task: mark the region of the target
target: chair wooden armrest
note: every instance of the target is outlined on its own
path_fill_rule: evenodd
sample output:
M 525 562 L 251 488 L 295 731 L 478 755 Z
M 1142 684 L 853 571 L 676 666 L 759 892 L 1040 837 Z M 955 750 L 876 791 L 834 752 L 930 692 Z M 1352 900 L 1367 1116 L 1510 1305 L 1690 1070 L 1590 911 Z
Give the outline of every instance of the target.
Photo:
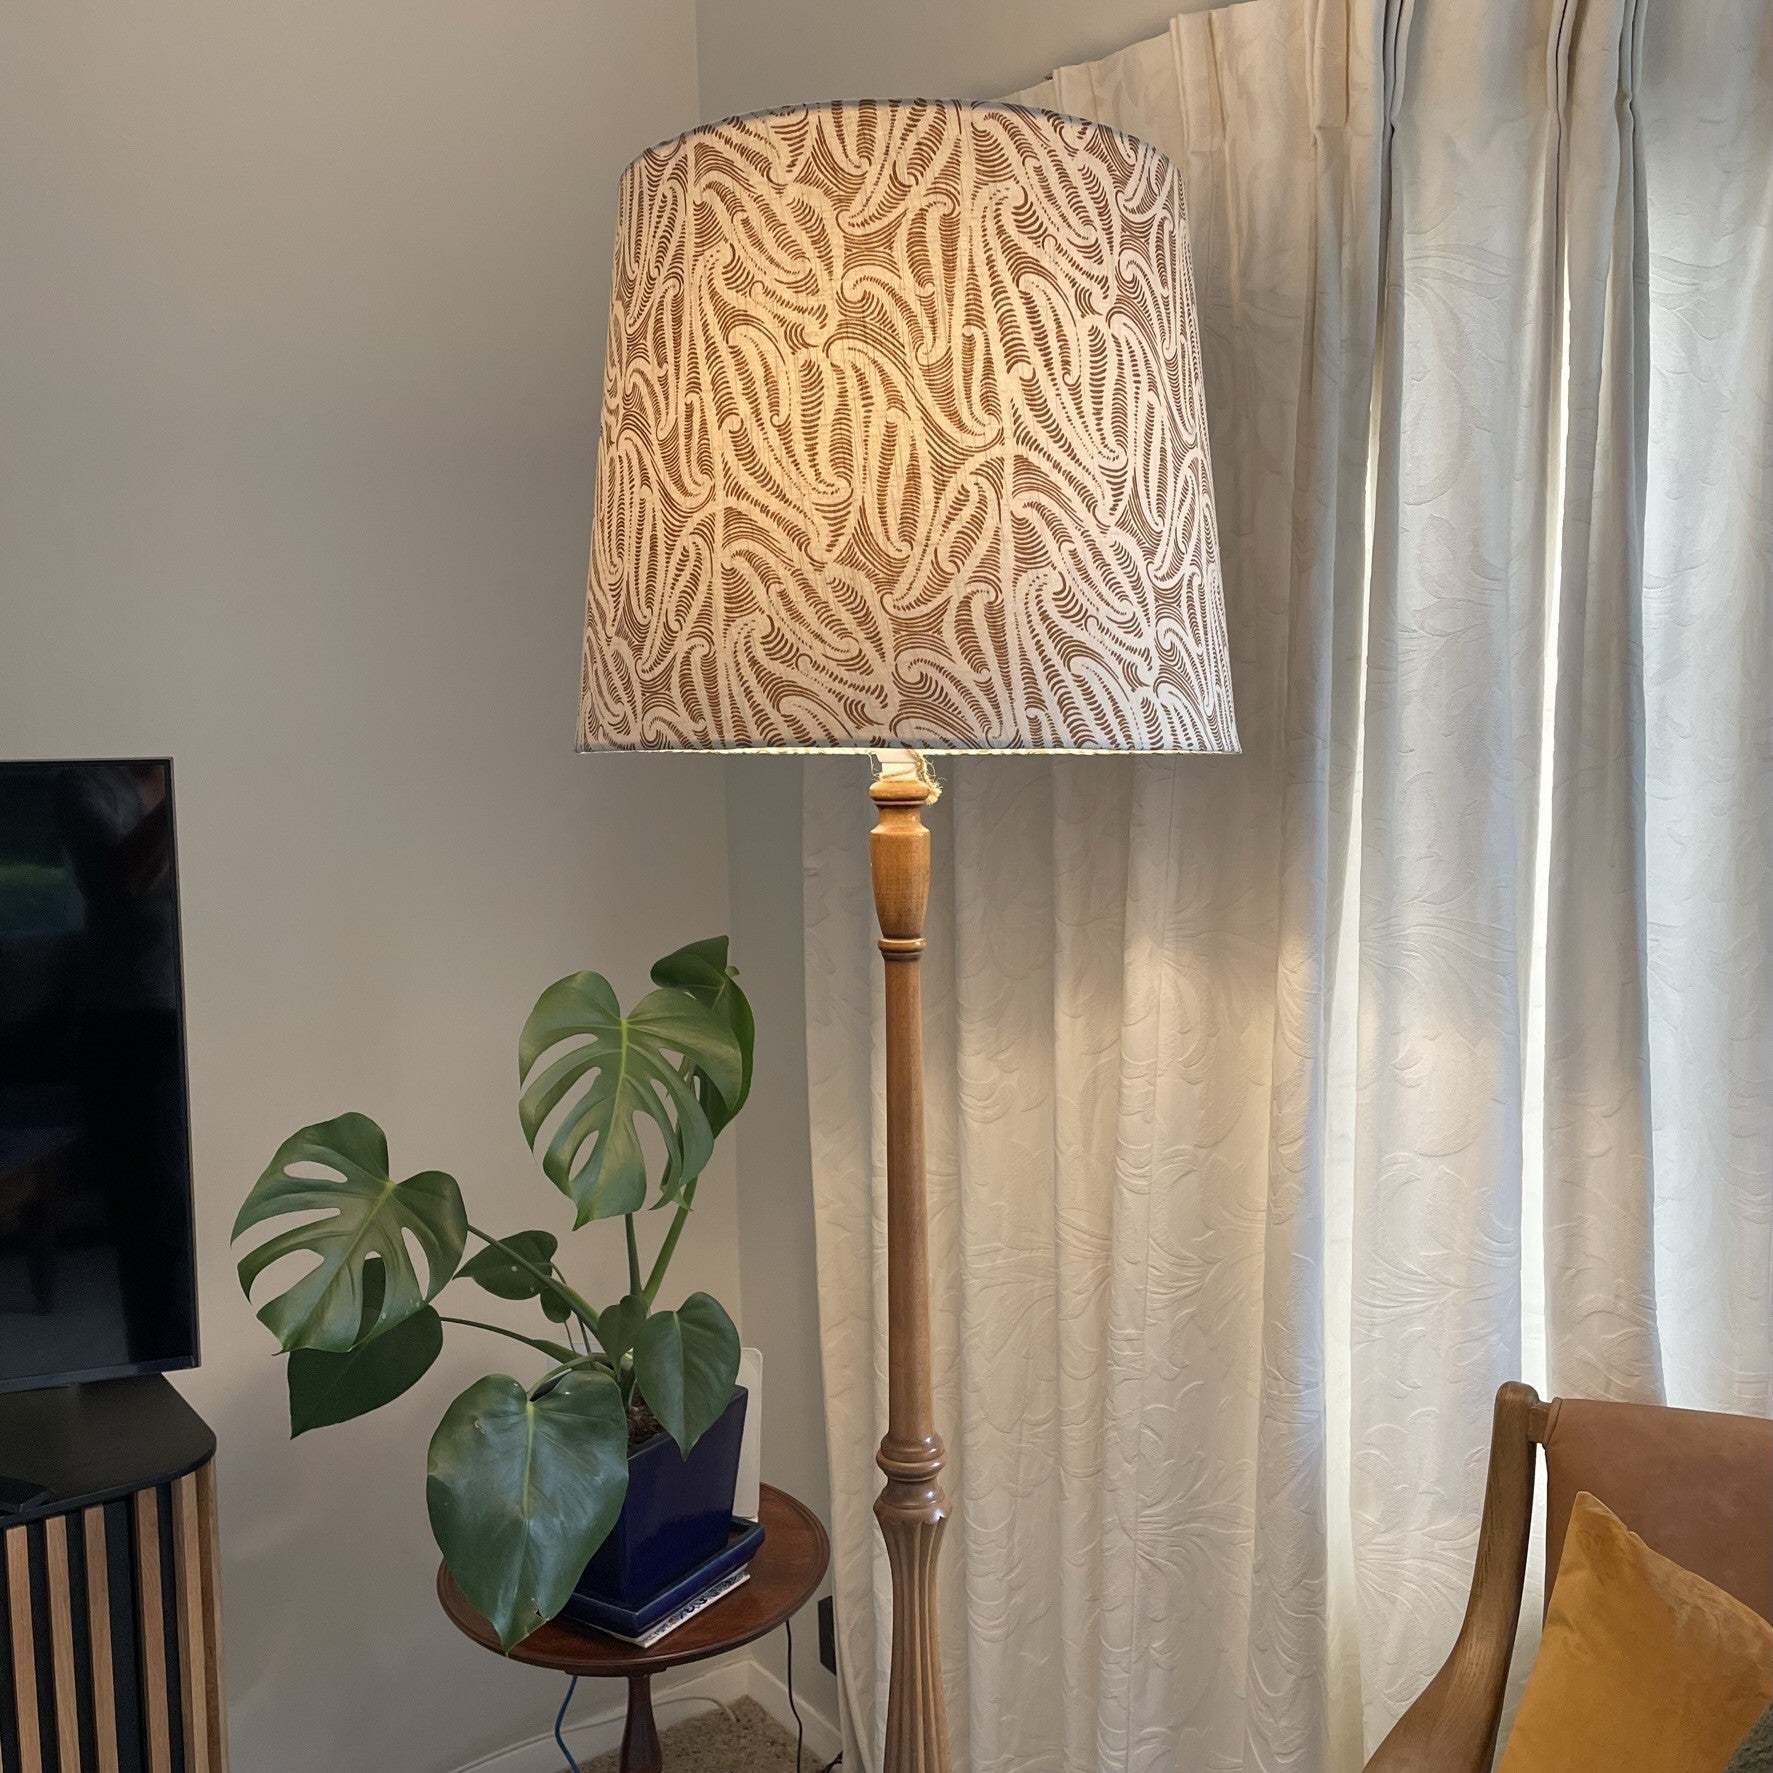
M 1366 1766 L 1366 1773 L 1488 1773 L 1496 1741 L 1523 1594 L 1535 1480 L 1536 1441 L 1542 1438 L 1545 1408 L 1531 1387 L 1511 1382 L 1500 1389 L 1496 1400 L 1488 1473 L 1471 1591 L 1460 1631 L 1445 1664 L 1399 1720 Z

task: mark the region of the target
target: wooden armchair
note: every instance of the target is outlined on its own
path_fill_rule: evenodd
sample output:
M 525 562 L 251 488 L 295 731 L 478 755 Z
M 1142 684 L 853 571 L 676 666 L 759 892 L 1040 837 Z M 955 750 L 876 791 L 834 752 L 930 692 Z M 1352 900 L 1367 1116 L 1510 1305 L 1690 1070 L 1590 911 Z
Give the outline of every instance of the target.
M 1509 1382 L 1497 1395 L 1485 1497 L 1470 1597 L 1459 1635 L 1445 1664 L 1367 1762 L 1367 1773 L 1487 1773 L 1494 1753 L 1523 1592 L 1538 1446 L 1546 1452 L 1546 1569 L 1555 1573 L 1575 1494 L 1591 1492 L 1655 1550 L 1712 1581 L 1773 1621 L 1773 1420 L 1582 1400 L 1541 1401 L 1531 1387 Z

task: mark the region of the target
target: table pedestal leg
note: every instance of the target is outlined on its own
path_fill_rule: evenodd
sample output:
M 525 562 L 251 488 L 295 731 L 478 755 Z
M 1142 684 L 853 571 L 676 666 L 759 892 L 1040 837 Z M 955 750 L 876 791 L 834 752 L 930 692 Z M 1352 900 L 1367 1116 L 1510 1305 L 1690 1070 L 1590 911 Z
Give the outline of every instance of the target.
M 654 1719 L 650 1690 L 650 1677 L 646 1675 L 629 1675 L 628 1681 L 629 1692 L 625 1727 L 619 1763 L 621 1773 L 662 1773 L 662 1751 Z

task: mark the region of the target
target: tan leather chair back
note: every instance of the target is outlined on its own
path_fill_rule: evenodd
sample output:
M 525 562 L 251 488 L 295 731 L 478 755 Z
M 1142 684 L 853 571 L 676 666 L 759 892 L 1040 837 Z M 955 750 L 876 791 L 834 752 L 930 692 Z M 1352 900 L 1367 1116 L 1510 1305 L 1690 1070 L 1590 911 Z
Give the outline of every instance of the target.
M 1558 1399 L 1549 1405 L 1543 1442 L 1547 1468 L 1547 1571 L 1556 1572 L 1575 1495 L 1582 1490 L 1593 1494 L 1656 1551 L 1713 1582 L 1773 1622 L 1773 1420 L 1596 1401 Z

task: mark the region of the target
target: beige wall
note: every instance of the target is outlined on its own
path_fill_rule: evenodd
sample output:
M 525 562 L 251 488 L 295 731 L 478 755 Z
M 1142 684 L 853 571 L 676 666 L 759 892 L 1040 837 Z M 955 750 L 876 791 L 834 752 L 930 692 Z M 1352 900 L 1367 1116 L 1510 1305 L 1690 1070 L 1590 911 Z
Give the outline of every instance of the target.
M 1089 60 L 1161 31 L 1174 13 L 1187 8 L 1177 0 L 887 0 L 697 0 L 702 116 L 711 119 L 776 105 L 839 97 L 996 97 L 1036 83 L 1058 66 Z
M 692 0 L 9 0 L 0 11 L 0 756 L 162 751 L 176 756 L 187 928 L 205 1365 L 180 1382 L 221 1437 L 226 1624 L 236 1766 L 250 1773 L 436 1773 L 546 1729 L 559 1683 L 472 1649 L 437 1614 L 423 1496 L 424 1442 L 445 1401 L 508 1347 L 464 1333 L 420 1393 L 378 1417 L 287 1444 L 280 1371 L 234 1284 L 226 1235 L 235 1205 L 280 1137 L 304 1120 L 359 1106 L 389 1127 L 397 1165 L 453 1169 L 483 1220 L 508 1228 L 567 1220 L 525 1153 L 514 1115 L 514 1035 L 537 989 L 564 970 L 597 964 L 630 993 L 656 953 L 725 924 L 723 776 L 712 762 L 575 759 L 571 750 L 606 284 L 617 170 L 639 148 L 696 120 Z M 676 1280 L 717 1290 L 741 1318 L 731 1164 L 706 1184 Z M 587 1289 L 618 1285 L 607 1232 Z

